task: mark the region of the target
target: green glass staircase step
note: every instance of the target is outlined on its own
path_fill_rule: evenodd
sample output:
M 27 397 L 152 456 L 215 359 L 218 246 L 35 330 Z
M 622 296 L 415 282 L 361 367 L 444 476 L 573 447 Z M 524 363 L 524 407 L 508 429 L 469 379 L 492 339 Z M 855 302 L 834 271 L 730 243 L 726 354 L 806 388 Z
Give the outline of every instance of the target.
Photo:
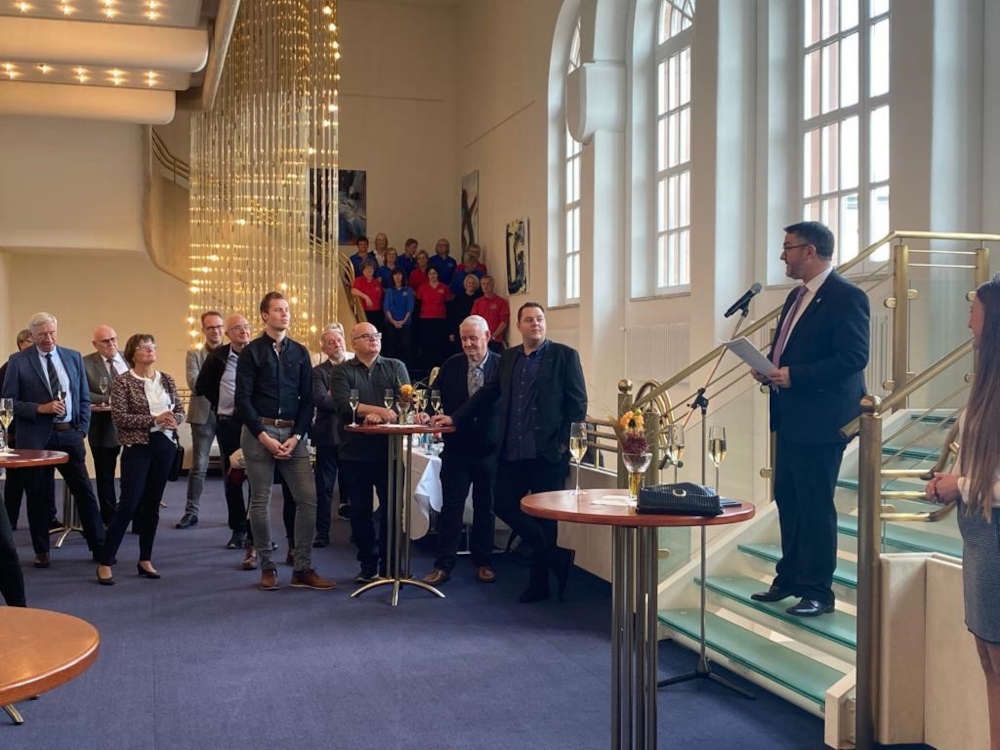
M 941 415 L 937 414 L 921 415 L 914 414 L 910 416 L 911 421 L 918 421 L 928 423 L 942 423 L 953 424 L 956 420 L 956 415 Z
M 837 565 L 834 575 L 834 581 L 848 588 L 857 588 L 857 566 L 855 562 L 838 558 Z M 760 544 L 739 544 L 739 549 L 745 553 L 772 562 L 780 560 L 782 553 L 779 545 L 759 543 Z
M 947 536 L 931 532 L 923 531 L 910 527 L 889 523 L 886 528 L 885 537 L 886 545 L 906 551 L 923 552 L 938 552 L 962 559 L 962 542 L 960 538 Z M 838 518 L 838 532 L 853 537 L 857 537 L 857 517 L 839 513 Z
M 923 490 L 926 482 L 915 477 L 909 480 L 890 480 L 882 483 L 882 490 Z M 856 491 L 858 490 L 859 482 L 857 478 L 839 478 L 836 483 L 837 487 Z
M 827 689 L 843 677 L 843 673 L 711 613 L 706 613 L 706 642 L 714 650 L 823 707 Z M 662 624 L 693 639 L 699 639 L 700 619 L 698 609 L 684 610 L 660 610 L 659 619 Z
M 773 603 L 759 602 L 751 599 L 751 594 L 764 590 L 765 586 L 755 579 L 736 576 L 709 576 L 706 580 L 706 588 L 783 621 L 797 626 L 852 649 L 856 648 L 856 618 L 846 613 L 839 611 L 816 617 L 797 617 L 789 614 L 784 610 L 795 603 L 794 599 Z
M 923 460 L 932 460 L 936 461 L 940 455 L 940 448 L 926 448 L 918 446 L 910 446 L 903 448 L 899 446 L 883 445 L 881 451 L 883 455 L 890 455 L 897 458 Z

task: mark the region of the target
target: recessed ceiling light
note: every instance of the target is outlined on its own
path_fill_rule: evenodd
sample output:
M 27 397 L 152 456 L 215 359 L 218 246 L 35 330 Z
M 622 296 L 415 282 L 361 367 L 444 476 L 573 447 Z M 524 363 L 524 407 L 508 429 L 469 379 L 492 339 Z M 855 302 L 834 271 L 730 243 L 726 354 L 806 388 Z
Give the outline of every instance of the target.
M 74 12 L 74 8 L 67 4 L 61 4 L 60 8 L 64 15 L 69 15 Z
M 48 74 L 52 70 L 51 66 L 45 64 L 41 64 L 37 66 L 43 75 Z
M 25 13 L 31 9 L 31 5 L 26 2 L 19 2 L 16 4 L 21 13 Z

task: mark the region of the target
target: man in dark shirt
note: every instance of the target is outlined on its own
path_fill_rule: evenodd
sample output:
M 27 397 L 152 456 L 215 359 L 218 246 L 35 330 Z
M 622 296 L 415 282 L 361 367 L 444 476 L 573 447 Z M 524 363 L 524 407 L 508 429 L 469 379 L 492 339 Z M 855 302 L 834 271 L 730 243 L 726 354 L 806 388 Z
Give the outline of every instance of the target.
M 357 390 L 359 401 L 357 416 L 360 421 L 370 425 L 396 421 L 397 414 L 384 406 L 384 392 L 390 388 L 396 394 L 401 385 L 410 382 L 405 364 L 398 360 L 381 356 L 381 335 L 371 323 L 358 323 L 350 330 L 355 357 L 333 368 L 331 380 L 333 400 L 340 418 L 341 431 L 338 453 L 342 486 L 346 489 L 350 504 L 352 538 L 358 549 L 357 556 L 361 569 L 354 582 L 367 583 L 378 579 L 380 561 L 384 568 L 386 557 L 386 506 L 388 499 L 388 445 L 386 436 L 365 435 L 348 432 L 342 428 L 353 418 L 350 403 L 351 390 Z M 373 488 L 377 491 L 380 505 L 378 513 L 380 532 L 377 545 L 372 505 Z
M 547 340 L 544 309 L 539 303 L 527 302 L 518 309 L 517 322 L 524 344 L 509 349 L 502 355 L 498 379 L 488 383 L 452 415 L 438 415 L 432 420 L 435 425 L 455 424 L 460 430 L 489 405 L 499 399 L 500 427 L 500 461 L 497 474 L 496 512 L 533 550 L 530 584 L 520 597 L 521 602 L 533 602 L 549 598 L 549 568 L 555 572 L 561 597 L 574 556 L 571 550 L 557 547 L 557 522 L 526 515 L 520 508 L 520 501 L 526 494 L 563 489 L 569 466 L 568 448 L 570 424 L 585 419 L 587 404 L 586 387 L 578 353 L 570 347 Z
M 311 435 L 316 452 L 314 469 L 317 500 L 316 536 L 313 547 L 327 547 L 330 542 L 331 512 L 332 495 L 338 472 L 339 417 L 331 388 L 333 368 L 346 360 L 346 345 L 343 326 L 338 322 L 326 326 L 321 335 L 321 349 L 328 359 L 313 368 L 313 393 L 316 415 Z M 343 495 L 343 480 L 341 489 Z
M 261 590 L 278 589 L 277 571 L 271 556 L 269 512 L 270 492 L 276 468 L 288 486 L 296 505 L 294 567 L 291 586 L 326 590 L 334 588 L 334 583 L 319 576 L 311 566 L 311 546 L 316 522 L 316 495 L 305 440 L 313 415 L 311 360 L 308 349 L 286 336 L 290 318 L 288 302 L 280 292 L 271 291 L 263 299 L 259 308 L 265 331 L 245 347 L 238 358 L 235 397 L 236 413 L 242 424 L 241 446 L 251 487 L 250 521 L 261 569 Z

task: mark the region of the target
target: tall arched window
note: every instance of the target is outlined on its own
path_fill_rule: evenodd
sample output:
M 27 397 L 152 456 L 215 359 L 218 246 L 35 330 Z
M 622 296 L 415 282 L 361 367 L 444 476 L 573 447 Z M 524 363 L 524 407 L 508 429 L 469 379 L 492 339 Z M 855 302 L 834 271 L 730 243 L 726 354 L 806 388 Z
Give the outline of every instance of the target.
M 656 292 L 663 292 L 688 285 L 690 281 L 691 69 L 691 40 L 696 0 L 661 0 L 658 13 L 655 63 L 656 139 L 656 214 Z
M 804 218 L 826 222 L 838 239 L 837 263 L 855 257 L 861 248 L 889 232 L 889 0 L 802 0 L 802 127 L 803 147 L 802 202 Z
M 560 272 L 562 276 L 558 298 L 559 303 L 572 303 L 580 298 L 581 208 L 581 186 L 582 144 L 573 138 L 565 124 L 563 126 L 564 183 L 562 212 L 564 229 L 562 246 L 560 250 Z M 581 20 L 577 18 L 571 40 L 567 76 L 581 66 Z

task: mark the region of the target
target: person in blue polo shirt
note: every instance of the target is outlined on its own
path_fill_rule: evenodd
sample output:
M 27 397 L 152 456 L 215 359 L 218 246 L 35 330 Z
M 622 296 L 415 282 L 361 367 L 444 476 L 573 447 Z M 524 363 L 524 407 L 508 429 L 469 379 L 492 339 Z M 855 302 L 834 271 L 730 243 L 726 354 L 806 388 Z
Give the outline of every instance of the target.
M 435 255 L 429 259 L 429 266 L 437 270 L 439 281 L 449 287 L 457 265 L 454 258 L 450 257 L 450 243 L 446 238 L 440 238 L 435 245 Z

